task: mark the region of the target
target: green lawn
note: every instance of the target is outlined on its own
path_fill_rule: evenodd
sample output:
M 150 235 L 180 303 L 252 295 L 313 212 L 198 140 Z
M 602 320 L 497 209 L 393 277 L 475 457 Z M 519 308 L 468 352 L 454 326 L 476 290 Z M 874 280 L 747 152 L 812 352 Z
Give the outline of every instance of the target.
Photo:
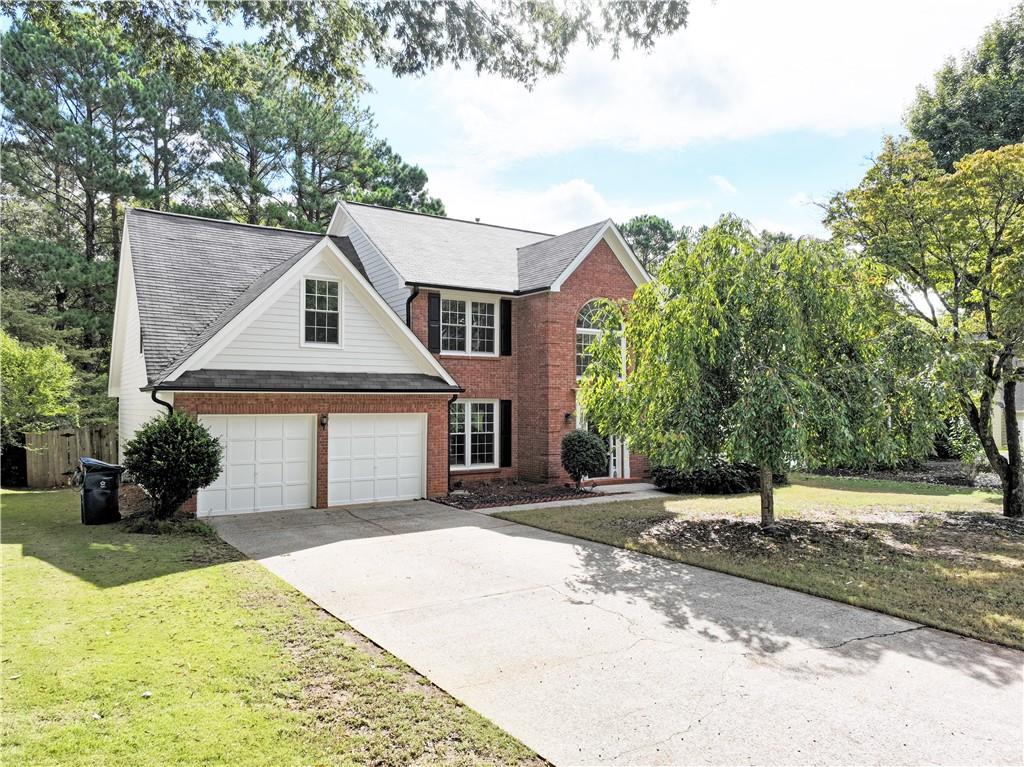
M 515 740 L 322 611 L 278 579 L 214 537 L 129 535 L 116 526 L 86 527 L 78 523 L 77 495 L 70 491 L 2 493 L 2 764 L 125 765 L 500 764 L 538 764 L 540 760 Z
M 1024 521 L 1002 518 L 999 494 L 954 487 L 797 475 L 790 486 L 776 489 L 776 513 L 786 537 L 769 537 L 758 532 L 759 496 L 668 496 L 662 499 L 507 512 L 499 516 L 529 525 L 774 584 L 865 607 L 981 639 L 1024 649 Z

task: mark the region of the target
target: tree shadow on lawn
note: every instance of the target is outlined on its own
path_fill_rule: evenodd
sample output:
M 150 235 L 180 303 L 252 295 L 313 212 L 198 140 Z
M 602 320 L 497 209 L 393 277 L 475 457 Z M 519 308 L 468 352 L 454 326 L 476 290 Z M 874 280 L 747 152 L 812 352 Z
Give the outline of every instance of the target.
M 711 643 L 741 643 L 747 652 L 796 675 L 862 674 L 890 651 L 958 670 L 997 688 L 1019 682 L 1024 656 L 1018 651 L 940 631 L 918 630 L 906 620 L 806 593 L 798 585 L 774 586 L 744 578 L 741 568 L 731 568 L 737 576 L 606 546 L 579 546 L 577 552 L 584 575 L 566 584 L 581 595 L 596 593 L 627 597 L 634 604 L 648 607 L 664 618 L 666 625 L 695 632 Z M 966 558 L 989 590 L 997 579 L 1008 589 L 1021 578 L 1020 562 L 1024 560 L 1024 523 L 1004 525 L 1001 517 L 980 513 L 922 514 L 923 524 L 935 527 L 924 550 L 928 556 L 954 556 Z M 909 556 L 907 549 L 921 547 L 911 525 L 900 523 L 857 525 L 827 522 L 830 532 L 823 534 L 821 522 L 786 524 L 825 559 L 830 556 L 830 547 L 821 543 L 829 537 L 887 550 L 893 561 L 882 579 L 899 590 L 900 559 Z M 684 520 L 671 515 L 623 518 L 633 530 L 629 537 L 650 533 L 645 541 L 650 552 L 668 551 L 681 540 L 693 541 L 727 537 L 732 526 L 734 536 L 752 537 L 741 527 L 756 528 L 752 523 L 733 520 Z M 742 555 L 791 566 L 796 559 L 785 540 L 781 542 L 759 535 L 771 551 L 746 550 Z M 928 576 L 953 588 L 965 575 L 942 571 L 941 564 L 928 564 Z M 963 541 L 963 530 L 982 526 L 990 538 L 983 550 Z M 977 611 L 979 617 L 993 606 L 959 598 L 956 608 Z M 644 533 L 635 529 L 645 522 Z
M 5 492 L 0 500 L 2 523 L 0 527 L 0 544 L 21 545 L 22 555 L 45 561 L 61 570 L 101 588 L 109 588 L 245 559 L 240 553 L 213 536 L 208 537 L 192 534 L 151 535 L 126 533 L 120 523 L 87 526 L 80 523 L 79 495 L 73 490 Z

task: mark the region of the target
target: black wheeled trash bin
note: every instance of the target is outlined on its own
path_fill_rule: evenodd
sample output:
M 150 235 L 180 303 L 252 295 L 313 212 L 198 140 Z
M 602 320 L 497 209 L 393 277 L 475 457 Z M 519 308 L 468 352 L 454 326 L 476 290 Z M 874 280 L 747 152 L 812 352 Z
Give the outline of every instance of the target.
M 122 467 L 86 457 L 81 457 L 80 462 L 82 475 L 81 506 L 81 522 L 86 525 L 104 524 L 120 520 L 118 493 L 120 476 L 123 471 Z

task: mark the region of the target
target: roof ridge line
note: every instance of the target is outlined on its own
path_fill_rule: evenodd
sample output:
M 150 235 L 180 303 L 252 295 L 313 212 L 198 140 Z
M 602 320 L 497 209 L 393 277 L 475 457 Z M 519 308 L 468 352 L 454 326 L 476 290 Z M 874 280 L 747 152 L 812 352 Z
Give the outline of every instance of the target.
M 349 200 L 344 200 L 345 204 L 371 208 L 387 211 L 407 214 L 437 219 L 445 221 L 456 222 L 488 227 L 541 235 L 545 237 L 549 237 L 558 236 L 549 233 L 509 226 L 444 216 L 399 208 L 390 208 L 390 207 L 358 202 Z
M 169 211 L 163 211 L 137 206 L 131 206 L 127 208 L 127 212 L 142 212 L 201 221 L 210 223 L 261 229 L 272 231 L 296 233 L 316 237 L 328 237 L 327 233 L 274 226 L 248 223 Z

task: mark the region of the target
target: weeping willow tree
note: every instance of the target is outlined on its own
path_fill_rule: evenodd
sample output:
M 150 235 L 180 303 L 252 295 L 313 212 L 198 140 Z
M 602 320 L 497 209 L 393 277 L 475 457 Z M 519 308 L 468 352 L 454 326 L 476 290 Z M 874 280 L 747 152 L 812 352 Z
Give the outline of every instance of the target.
M 640 287 L 631 301 L 604 306 L 605 331 L 593 344 L 594 361 L 583 378 L 581 399 L 590 419 L 606 432 L 625 436 L 632 449 L 657 462 L 692 471 L 718 459 L 753 462 L 760 467 L 762 526 L 774 526 L 773 473 L 795 467 L 892 465 L 927 454 L 941 414 L 936 379 L 927 374 L 932 348 L 893 307 L 883 276 L 827 242 L 758 238 L 744 222 L 727 216 L 692 244 L 683 243 L 665 262 L 656 281 Z M 627 354 L 623 357 L 620 333 L 624 335 Z

